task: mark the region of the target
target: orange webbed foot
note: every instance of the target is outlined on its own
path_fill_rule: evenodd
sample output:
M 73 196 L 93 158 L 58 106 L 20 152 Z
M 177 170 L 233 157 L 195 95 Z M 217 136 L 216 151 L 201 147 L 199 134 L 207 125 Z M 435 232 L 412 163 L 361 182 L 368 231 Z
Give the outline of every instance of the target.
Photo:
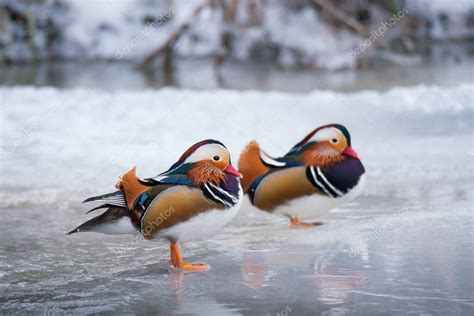
M 295 217 L 290 217 L 290 228 L 292 229 L 311 228 L 313 227 L 322 225 L 324 223 L 320 222 L 308 223 L 301 222 Z
M 182 271 L 194 272 L 207 271 L 210 269 L 210 266 L 204 263 L 200 262 L 187 262 L 183 261 L 180 253 L 178 245 L 175 243 L 170 243 L 170 268 Z
M 175 269 L 185 271 L 193 272 L 208 271 L 210 268 L 210 266 L 204 263 L 200 262 L 183 262 L 176 266 L 174 265 L 169 266 L 173 269 Z

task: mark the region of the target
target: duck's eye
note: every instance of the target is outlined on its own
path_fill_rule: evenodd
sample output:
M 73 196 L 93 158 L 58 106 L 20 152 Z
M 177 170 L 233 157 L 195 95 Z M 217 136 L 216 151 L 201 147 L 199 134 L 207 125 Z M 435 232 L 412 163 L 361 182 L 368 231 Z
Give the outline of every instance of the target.
M 332 143 L 337 144 L 338 143 L 338 139 L 334 138 L 331 140 Z
M 216 156 L 213 157 L 214 162 L 215 161 L 219 161 L 220 159 L 220 157 L 216 155 Z

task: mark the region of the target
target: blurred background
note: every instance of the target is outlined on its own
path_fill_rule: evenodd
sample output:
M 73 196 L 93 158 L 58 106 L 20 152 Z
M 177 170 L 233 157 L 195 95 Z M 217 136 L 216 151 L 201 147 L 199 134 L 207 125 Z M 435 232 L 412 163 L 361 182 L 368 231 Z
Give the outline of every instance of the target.
M 429 80 L 429 72 L 445 74 L 447 67 L 457 69 L 467 64 L 472 67 L 474 24 L 474 5 L 472 1 L 416 0 L 347 0 L 327 1 L 291 0 L 287 1 L 247 0 L 174 1 L 170 0 L 69 0 L 65 1 L 51 0 L 0 0 L 0 84 L 16 84 L 51 85 L 63 87 L 86 86 L 114 88 L 135 88 L 168 86 L 201 87 L 188 76 L 189 70 L 208 83 L 208 87 L 272 89 L 298 91 L 309 89 L 308 79 L 316 74 L 328 81 L 328 87 L 346 90 L 375 86 L 386 87 L 396 84 L 411 84 Z M 414 64 L 422 68 L 409 76 L 403 73 L 403 68 L 413 70 Z M 374 68 L 386 76 L 382 82 L 374 78 Z M 454 77 L 466 75 L 458 72 Z
M 0 0 L 0 251 L 0 314 L 50 314 L 285 315 L 474 315 L 474 62 L 474 0 L 284 0 L 74 0 L 54 1 Z M 183 245 L 183 257 L 211 264 L 210 272 L 186 274 L 168 270 L 168 244 L 145 241 L 141 236 L 107 236 L 93 233 L 68 236 L 64 234 L 92 216 L 81 202 L 87 197 L 111 191 L 119 175 L 136 164 L 138 177 L 151 177 L 167 169 L 191 144 L 206 138 L 218 139 L 227 146 L 236 165 L 240 151 L 253 138 L 271 155 L 281 156 L 313 129 L 327 123 L 345 124 L 366 169 L 367 182 L 360 196 L 321 219 L 325 225 L 302 231 L 289 230 L 287 220 L 255 209 L 246 198 L 237 217 L 214 236 Z

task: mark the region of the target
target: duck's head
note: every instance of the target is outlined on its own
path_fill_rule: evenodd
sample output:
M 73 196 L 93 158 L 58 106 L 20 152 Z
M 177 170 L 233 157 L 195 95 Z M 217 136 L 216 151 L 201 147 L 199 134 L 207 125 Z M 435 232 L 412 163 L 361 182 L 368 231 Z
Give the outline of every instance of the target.
M 198 142 L 185 151 L 178 161 L 169 170 L 178 169 L 183 169 L 193 183 L 198 184 L 209 182 L 219 185 L 221 181 L 225 180 L 227 176 L 242 177 L 242 176 L 231 164 L 230 154 L 225 146 L 217 140 L 208 139 Z
M 351 138 L 347 128 L 340 124 L 329 124 L 317 128 L 307 135 L 303 140 L 296 144 L 294 148 L 299 148 L 301 161 L 306 165 L 313 165 L 321 166 L 330 165 L 346 159 L 348 157 L 354 158 L 359 160 L 360 158 L 356 152 L 351 146 Z

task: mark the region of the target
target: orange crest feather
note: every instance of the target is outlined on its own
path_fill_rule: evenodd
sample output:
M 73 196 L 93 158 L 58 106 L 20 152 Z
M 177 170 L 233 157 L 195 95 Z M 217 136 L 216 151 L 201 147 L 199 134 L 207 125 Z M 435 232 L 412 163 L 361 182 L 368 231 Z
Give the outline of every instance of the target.
M 207 182 L 210 182 L 216 185 L 220 185 L 221 181 L 225 180 L 225 176 L 224 172 L 207 161 L 201 161 L 196 163 L 188 172 L 188 177 L 196 184 L 203 184 Z

